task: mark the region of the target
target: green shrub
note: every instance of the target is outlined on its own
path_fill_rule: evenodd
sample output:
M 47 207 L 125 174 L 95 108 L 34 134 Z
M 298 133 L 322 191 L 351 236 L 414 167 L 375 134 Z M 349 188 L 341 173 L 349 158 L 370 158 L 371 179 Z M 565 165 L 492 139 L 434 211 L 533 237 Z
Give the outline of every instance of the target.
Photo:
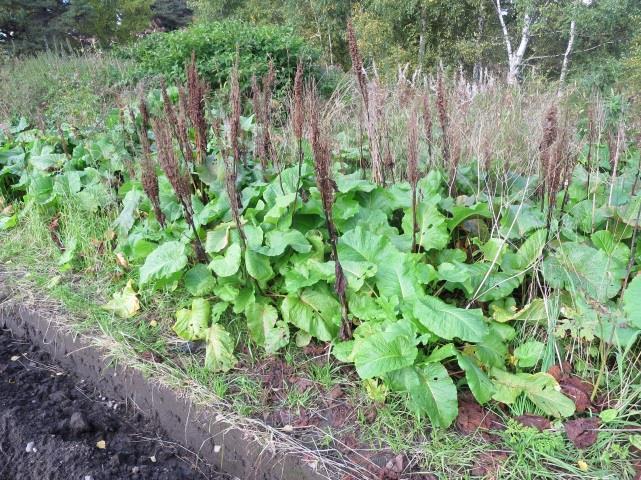
M 115 104 L 114 97 L 119 94 L 129 64 L 108 54 L 98 53 L 89 53 L 83 54 L 46 51 L 33 56 L 7 60 L 0 67 L 0 121 L 7 121 L 13 118 L 25 117 L 32 121 L 50 126 L 55 126 L 61 123 L 68 123 L 80 128 L 100 126 L 105 115 Z
M 199 73 L 207 79 L 215 91 L 226 84 L 238 50 L 241 88 L 249 87 L 252 73 L 260 77 L 267 73 L 269 58 L 273 60 L 278 80 L 294 77 L 298 57 L 302 57 L 309 66 L 318 58 L 318 53 L 306 44 L 302 38 L 294 34 L 290 28 L 275 26 L 253 26 L 240 21 L 223 21 L 219 22 L 199 24 L 184 30 L 154 33 L 143 38 L 131 46 L 118 49 L 117 53 L 124 58 L 133 60 L 136 65 L 135 76 L 136 81 L 149 76 L 161 75 L 171 81 L 184 80 L 184 64 L 194 52 Z

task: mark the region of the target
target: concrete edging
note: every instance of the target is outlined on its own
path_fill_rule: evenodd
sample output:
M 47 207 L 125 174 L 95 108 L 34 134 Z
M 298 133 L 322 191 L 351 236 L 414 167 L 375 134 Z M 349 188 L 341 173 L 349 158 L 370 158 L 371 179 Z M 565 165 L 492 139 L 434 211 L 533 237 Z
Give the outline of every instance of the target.
M 93 385 L 106 395 L 123 402 L 133 402 L 145 416 L 154 420 L 163 428 L 169 438 L 196 453 L 208 463 L 228 474 L 243 480 L 318 480 L 328 478 L 314 471 L 300 458 L 294 455 L 272 454 L 266 445 L 247 437 L 245 432 L 223 420 L 216 420 L 217 414 L 213 409 L 195 405 L 188 399 L 181 397 L 170 388 L 152 384 L 137 369 L 116 365 L 110 365 L 107 352 L 91 343 L 88 337 L 78 334 L 73 334 L 54 322 L 25 307 L 0 303 L 0 328 L 8 329 L 16 336 L 27 340 L 48 353 L 64 368 Z

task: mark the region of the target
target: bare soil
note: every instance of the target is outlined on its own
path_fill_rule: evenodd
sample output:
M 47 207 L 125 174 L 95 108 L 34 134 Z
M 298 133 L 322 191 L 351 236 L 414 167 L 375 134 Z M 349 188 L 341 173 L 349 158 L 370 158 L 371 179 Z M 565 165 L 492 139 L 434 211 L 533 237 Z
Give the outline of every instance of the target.
M 104 480 L 127 479 L 150 480 L 209 479 L 221 480 L 230 478 L 216 472 L 178 445 L 163 440 L 163 432 L 147 419 L 123 405 L 104 396 L 87 383 L 74 377 L 53 363 L 48 354 L 0 329 L 0 480 L 60 479 L 69 480 Z

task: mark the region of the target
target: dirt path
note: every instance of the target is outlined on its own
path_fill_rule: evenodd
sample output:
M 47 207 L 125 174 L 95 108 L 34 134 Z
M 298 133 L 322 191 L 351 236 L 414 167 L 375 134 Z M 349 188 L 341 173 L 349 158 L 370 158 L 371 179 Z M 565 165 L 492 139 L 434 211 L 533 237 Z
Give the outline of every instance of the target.
M 123 406 L 102 396 L 87 384 L 71 376 L 52 363 L 48 355 L 29 344 L 13 338 L 9 332 L 0 330 L 0 480 L 114 480 L 119 479 L 155 480 L 208 479 L 223 480 L 229 477 L 214 472 L 180 447 L 162 440 L 162 433 L 139 414 L 128 411 Z

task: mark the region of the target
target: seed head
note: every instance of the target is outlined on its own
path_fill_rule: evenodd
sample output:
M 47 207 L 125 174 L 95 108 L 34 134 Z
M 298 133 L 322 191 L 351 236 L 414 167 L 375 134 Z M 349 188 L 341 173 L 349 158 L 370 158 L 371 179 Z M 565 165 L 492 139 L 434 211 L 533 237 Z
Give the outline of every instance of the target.
M 294 92 L 293 125 L 294 135 L 299 141 L 303 135 L 304 114 L 303 107 L 303 69 L 304 69 L 302 61 L 299 59 L 294 81 Z

